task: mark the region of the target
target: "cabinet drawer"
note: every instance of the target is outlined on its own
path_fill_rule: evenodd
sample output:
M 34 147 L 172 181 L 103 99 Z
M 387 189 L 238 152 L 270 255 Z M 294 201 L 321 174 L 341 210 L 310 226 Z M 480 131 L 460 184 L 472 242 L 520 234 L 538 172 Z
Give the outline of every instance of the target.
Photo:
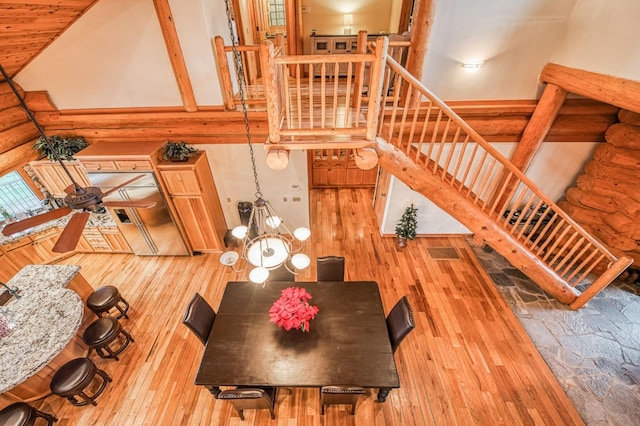
M 5 244 L 2 246 L 5 251 L 8 252 L 32 243 L 32 241 L 30 237 L 25 237 L 11 243 Z
M 50 238 L 58 234 L 58 230 L 55 228 L 51 228 L 44 231 L 40 232 L 39 232 L 30 236 L 31 240 L 35 242 Z
M 116 160 L 115 163 L 118 170 L 152 170 L 153 168 L 151 162 L 146 160 Z
M 86 170 L 91 171 L 99 170 L 104 171 L 113 171 L 117 170 L 116 162 L 112 161 L 82 161 L 82 164 Z

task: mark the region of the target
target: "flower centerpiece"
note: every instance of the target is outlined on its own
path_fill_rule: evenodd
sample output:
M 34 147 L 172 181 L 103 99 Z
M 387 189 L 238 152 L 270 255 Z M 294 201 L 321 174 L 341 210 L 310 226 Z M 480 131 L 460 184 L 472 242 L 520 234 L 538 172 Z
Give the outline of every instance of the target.
M 307 301 L 313 297 L 304 289 L 297 287 L 289 287 L 282 290 L 280 298 L 277 299 L 269 310 L 270 321 L 275 323 L 280 327 L 284 327 L 285 330 L 298 329 L 308 332 L 310 325 L 309 321 L 315 317 L 319 310 L 318 306 L 312 306 Z

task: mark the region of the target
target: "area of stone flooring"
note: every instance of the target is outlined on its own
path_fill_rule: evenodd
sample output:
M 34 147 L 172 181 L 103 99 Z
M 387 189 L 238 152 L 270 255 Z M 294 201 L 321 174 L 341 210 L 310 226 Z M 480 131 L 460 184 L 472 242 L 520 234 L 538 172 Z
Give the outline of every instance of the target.
M 480 248 L 474 247 L 476 255 L 548 364 L 587 425 L 603 425 L 628 426 L 640 424 L 640 285 L 617 279 L 579 311 L 573 311 L 544 293 L 530 280 L 489 247 Z

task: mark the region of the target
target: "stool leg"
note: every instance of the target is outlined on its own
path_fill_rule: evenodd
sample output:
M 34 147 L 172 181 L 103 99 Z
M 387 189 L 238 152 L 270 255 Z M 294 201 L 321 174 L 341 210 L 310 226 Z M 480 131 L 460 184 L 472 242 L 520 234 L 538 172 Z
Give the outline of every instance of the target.
M 32 407 L 32 408 L 36 414 L 36 416 L 43 418 L 48 421 L 48 426 L 49 426 L 53 425 L 51 424 L 58 421 L 58 419 L 54 416 L 50 414 L 40 411 Z
M 127 312 L 129 308 L 129 304 L 125 299 L 121 297 L 119 302 L 120 302 L 125 306 L 124 309 L 120 306 L 120 303 L 118 303 L 114 306 L 117 308 L 120 313 L 120 318 L 125 317 L 123 318 L 129 319 Z

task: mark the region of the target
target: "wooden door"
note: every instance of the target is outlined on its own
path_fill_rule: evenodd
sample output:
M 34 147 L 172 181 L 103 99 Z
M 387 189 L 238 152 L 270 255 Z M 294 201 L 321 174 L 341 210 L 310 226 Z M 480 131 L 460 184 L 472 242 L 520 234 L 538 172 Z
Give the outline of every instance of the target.
M 191 246 L 193 250 L 199 251 L 221 250 L 216 231 L 213 225 L 213 220 L 209 213 L 202 196 L 179 196 L 173 195 L 172 200 L 179 217 L 183 225 Z

